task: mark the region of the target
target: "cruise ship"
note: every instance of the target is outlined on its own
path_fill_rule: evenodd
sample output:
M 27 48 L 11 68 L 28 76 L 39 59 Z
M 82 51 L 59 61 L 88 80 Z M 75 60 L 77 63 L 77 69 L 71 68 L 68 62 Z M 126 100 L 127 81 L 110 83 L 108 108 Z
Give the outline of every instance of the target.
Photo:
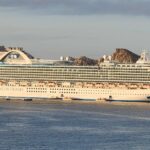
M 112 100 L 127 101 L 150 101 L 150 63 L 145 52 L 142 53 L 140 59 L 136 63 L 132 64 L 119 63 L 111 60 L 111 57 L 104 56 L 104 62 L 103 62 L 96 66 L 75 66 L 72 61 L 70 61 L 68 57 L 64 59 L 62 56 L 60 60 L 47 60 L 35 58 L 21 48 L 10 47 L 8 48 L 1 46 L 0 49 L 0 97 L 5 98 L 43 98 L 54 99 L 87 100 L 95 100 L 99 101 L 103 100 L 107 100 L 114 101 Z

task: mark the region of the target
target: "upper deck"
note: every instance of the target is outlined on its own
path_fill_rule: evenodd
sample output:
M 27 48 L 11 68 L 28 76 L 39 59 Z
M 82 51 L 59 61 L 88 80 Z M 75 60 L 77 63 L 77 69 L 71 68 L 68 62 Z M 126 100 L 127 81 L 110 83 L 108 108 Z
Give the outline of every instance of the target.
M 74 66 L 71 61 L 65 60 L 56 60 L 54 61 L 50 60 L 36 59 L 32 56 L 21 49 L 16 49 L 10 48 L 5 51 L 3 55 L 0 56 L 0 78 L 1 80 L 5 79 L 8 80 L 12 79 L 19 80 L 40 80 L 55 81 L 84 82 L 123 82 L 150 83 L 150 64 L 147 60 L 142 62 L 143 58 L 140 62 L 141 63 L 129 64 L 122 64 L 108 60 L 103 62 L 96 66 Z

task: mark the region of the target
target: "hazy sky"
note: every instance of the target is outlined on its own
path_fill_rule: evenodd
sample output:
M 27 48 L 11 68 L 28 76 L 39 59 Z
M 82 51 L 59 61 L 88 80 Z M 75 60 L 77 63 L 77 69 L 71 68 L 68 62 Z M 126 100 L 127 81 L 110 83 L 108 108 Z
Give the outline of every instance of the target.
M 89 57 L 98 57 L 104 54 L 110 54 L 117 48 L 126 48 L 136 53 L 140 53 L 142 49 L 150 49 L 150 0 L 0 0 L 0 45 L 11 46 L 20 46 L 37 57 L 50 58 L 57 58 L 62 55 L 65 56 L 71 55 L 72 56 L 81 56 L 85 55 Z

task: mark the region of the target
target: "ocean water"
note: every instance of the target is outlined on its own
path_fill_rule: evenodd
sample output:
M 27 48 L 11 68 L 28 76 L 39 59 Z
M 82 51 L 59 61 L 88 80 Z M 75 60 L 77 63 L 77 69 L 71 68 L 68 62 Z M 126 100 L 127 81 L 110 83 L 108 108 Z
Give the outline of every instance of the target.
M 61 103 L 39 104 L 34 104 L 31 102 L 15 103 L 11 103 L 8 102 L 4 103 L 0 103 L 0 150 L 125 150 L 129 149 L 134 150 L 150 150 L 150 104 L 147 104 L 147 106 L 122 106 L 110 104 L 94 104 L 72 103 Z

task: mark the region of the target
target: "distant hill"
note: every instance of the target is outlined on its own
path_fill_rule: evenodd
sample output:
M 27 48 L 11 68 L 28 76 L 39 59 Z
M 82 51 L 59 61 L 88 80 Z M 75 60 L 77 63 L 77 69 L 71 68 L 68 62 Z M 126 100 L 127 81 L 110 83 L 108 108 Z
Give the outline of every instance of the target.
M 0 46 L 0 52 L 2 52 L 7 51 L 5 47 L 4 46 Z
M 138 60 L 140 56 L 126 49 L 121 48 L 117 48 L 116 50 L 112 55 L 112 60 L 115 60 L 121 63 L 134 63 Z
M 112 60 L 114 60 L 121 63 L 134 63 L 138 60 L 140 56 L 132 52 L 127 49 L 121 48 L 117 48 L 113 54 L 110 56 L 112 56 Z M 73 61 L 75 65 L 80 66 L 84 66 L 89 65 L 93 66 L 94 65 L 98 65 L 99 63 L 104 61 L 105 60 L 101 57 L 98 59 L 92 59 L 85 56 L 82 56 L 77 58 L 71 57 L 70 57 L 72 61 Z
M 78 58 L 74 58 L 74 64 L 80 66 L 93 65 L 91 66 L 96 65 L 97 65 L 97 63 L 98 61 L 94 59 L 89 58 L 85 56 L 82 56 Z

